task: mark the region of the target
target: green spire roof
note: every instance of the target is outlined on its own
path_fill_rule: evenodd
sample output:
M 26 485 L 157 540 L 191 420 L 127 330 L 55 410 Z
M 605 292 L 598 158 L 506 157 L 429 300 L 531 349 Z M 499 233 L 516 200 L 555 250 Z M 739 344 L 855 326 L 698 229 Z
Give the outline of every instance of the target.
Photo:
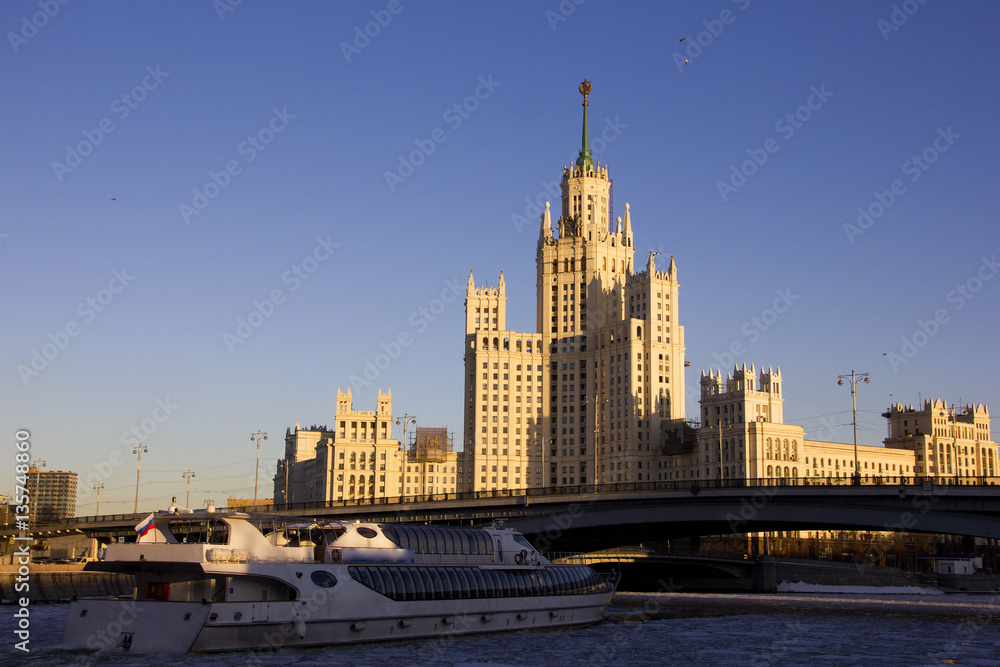
M 576 165 L 577 167 L 582 169 L 588 165 L 592 170 L 594 163 L 589 146 L 588 107 L 589 107 L 588 96 L 592 88 L 592 83 L 585 79 L 580 85 L 579 90 L 583 96 L 583 118 L 582 145 Z

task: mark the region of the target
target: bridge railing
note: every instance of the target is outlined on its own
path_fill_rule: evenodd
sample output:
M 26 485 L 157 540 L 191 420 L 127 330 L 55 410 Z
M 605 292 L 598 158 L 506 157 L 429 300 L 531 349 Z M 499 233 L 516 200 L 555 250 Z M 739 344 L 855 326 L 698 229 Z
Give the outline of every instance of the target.
M 392 497 L 372 497 L 325 501 L 262 504 L 232 508 L 249 512 L 298 512 L 307 513 L 311 510 L 353 507 L 371 508 L 379 506 L 394 507 L 401 511 L 403 505 L 433 502 L 459 502 L 492 499 L 511 499 L 517 504 L 528 504 L 532 498 L 545 498 L 557 496 L 579 496 L 595 494 L 619 494 L 664 491 L 689 492 L 696 495 L 703 489 L 729 489 L 775 487 L 854 486 L 853 477 L 826 477 L 782 477 L 672 480 L 571 485 L 567 486 L 519 489 L 499 489 L 469 492 L 458 492 Z M 986 486 L 1000 486 L 1000 477 L 970 476 L 950 476 L 946 477 L 866 475 L 859 480 L 861 486 L 925 486 L 929 485 Z M 67 518 L 51 523 L 52 530 L 91 526 L 102 522 L 141 521 L 148 513 L 118 514 Z M 46 523 L 29 527 L 32 532 L 47 530 Z M 8 531 L 15 525 L 8 522 Z

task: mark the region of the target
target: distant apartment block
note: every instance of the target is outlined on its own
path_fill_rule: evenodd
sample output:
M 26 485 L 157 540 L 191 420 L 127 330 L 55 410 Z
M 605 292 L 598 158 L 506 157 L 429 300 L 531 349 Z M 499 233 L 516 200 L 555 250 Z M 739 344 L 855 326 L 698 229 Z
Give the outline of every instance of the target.
M 35 521 L 49 521 L 76 516 L 77 483 L 77 472 L 53 471 L 43 472 L 34 466 L 30 466 L 28 474 L 28 493 L 29 501 L 32 505 L 31 514 Z

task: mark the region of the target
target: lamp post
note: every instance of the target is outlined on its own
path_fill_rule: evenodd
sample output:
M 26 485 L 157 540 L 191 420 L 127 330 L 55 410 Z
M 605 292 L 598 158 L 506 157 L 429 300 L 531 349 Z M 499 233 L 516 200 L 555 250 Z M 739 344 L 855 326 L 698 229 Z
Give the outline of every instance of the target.
M 416 416 L 414 415 L 404 414 L 404 416 L 397 419 L 395 423 L 403 426 L 403 436 L 402 447 L 404 451 L 407 444 L 406 437 L 408 424 L 416 424 Z
M 599 466 L 600 458 L 598 447 L 598 443 L 599 433 L 598 429 L 599 423 L 599 397 L 596 395 L 592 397 L 588 395 L 584 397 L 585 402 L 592 403 L 594 410 L 594 433 L 592 447 L 593 445 L 593 458 L 594 468 L 593 472 L 594 484 L 594 491 L 599 493 L 599 487 L 603 480 L 600 474 Z
M 99 511 L 100 493 L 101 489 L 105 488 L 104 482 L 94 483 L 93 488 L 97 493 L 97 499 L 96 503 L 95 516 L 99 516 Z
M 267 433 L 258 430 L 258 432 L 250 437 L 251 441 L 256 441 L 256 452 L 255 477 L 254 498 L 253 505 L 256 506 L 257 501 L 259 466 L 259 456 L 261 441 L 267 439 Z
M 141 457 L 142 453 L 148 453 L 148 446 L 140 444 L 134 448 L 133 453 L 138 455 L 137 464 L 137 476 L 135 500 L 134 513 L 138 513 L 138 503 L 139 485 L 141 465 Z
M 720 486 L 724 485 L 725 474 L 724 469 L 725 467 L 723 463 L 723 423 L 721 419 L 717 421 L 719 440 L 719 445 L 718 450 L 719 460 Z
M 403 461 L 405 461 L 405 450 L 407 445 L 407 430 L 408 424 L 412 424 L 416 425 L 416 416 L 406 413 L 401 417 L 396 419 L 395 424 L 403 426 L 403 439 L 401 443 L 401 449 L 404 453 L 403 459 L 401 461 L 401 466 L 400 471 L 402 471 Z M 423 473 L 420 475 L 421 479 L 421 491 L 425 490 L 426 486 L 425 482 L 426 478 L 426 474 Z M 400 488 L 400 493 L 402 493 L 402 485 Z
M 190 479 L 196 476 L 194 471 L 188 470 L 182 474 L 182 477 L 186 479 L 187 492 L 186 497 L 186 503 L 185 507 L 190 509 Z
M 284 495 L 283 499 L 286 510 L 289 502 L 289 487 L 288 489 L 289 479 L 288 475 L 289 473 L 288 457 L 286 453 L 286 458 L 281 459 L 283 467 L 285 480 L 284 481 Z
M 37 517 L 37 509 L 38 503 L 36 499 L 38 495 L 38 490 L 41 485 L 40 472 L 42 467 L 47 467 L 47 461 L 41 459 L 35 461 L 32 467 L 34 468 L 35 484 L 34 490 L 29 488 L 29 494 L 35 494 L 31 497 L 30 518 L 31 524 L 34 525 L 34 521 Z M 29 469 L 29 475 L 31 474 Z
M 866 384 L 870 382 L 868 372 L 857 374 L 852 370 L 850 375 L 843 374 L 838 376 L 838 385 L 843 385 L 845 379 L 849 379 L 851 384 L 852 404 L 852 411 L 853 417 L 852 422 L 853 428 L 854 450 L 855 465 L 852 483 L 855 485 L 860 485 L 861 481 L 858 458 L 856 418 L 856 398 L 857 382 L 863 379 Z

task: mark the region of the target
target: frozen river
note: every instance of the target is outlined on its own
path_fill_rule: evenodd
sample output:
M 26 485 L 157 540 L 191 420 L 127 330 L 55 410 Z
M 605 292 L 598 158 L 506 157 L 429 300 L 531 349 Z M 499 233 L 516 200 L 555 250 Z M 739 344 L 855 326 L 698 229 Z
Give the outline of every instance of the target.
M 130 665 L 375 665 L 383 667 L 455 665 L 497 666 L 684 665 L 970 665 L 1000 667 L 1000 595 L 889 595 L 781 593 L 772 595 L 637 593 L 620 593 L 606 613 L 606 621 L 593 627 L 559 631 L 528 631 L 437 640 L 424 640 L 366 645 L 214 655 L 147 656 L 105 655 L 58 650 L 69 604 L 31 606 L 31 654 L 13 652 L 14 607 L 0 607 L 0 629 L 5 640 L 0 663 L 38 665 L 107 664 Z

